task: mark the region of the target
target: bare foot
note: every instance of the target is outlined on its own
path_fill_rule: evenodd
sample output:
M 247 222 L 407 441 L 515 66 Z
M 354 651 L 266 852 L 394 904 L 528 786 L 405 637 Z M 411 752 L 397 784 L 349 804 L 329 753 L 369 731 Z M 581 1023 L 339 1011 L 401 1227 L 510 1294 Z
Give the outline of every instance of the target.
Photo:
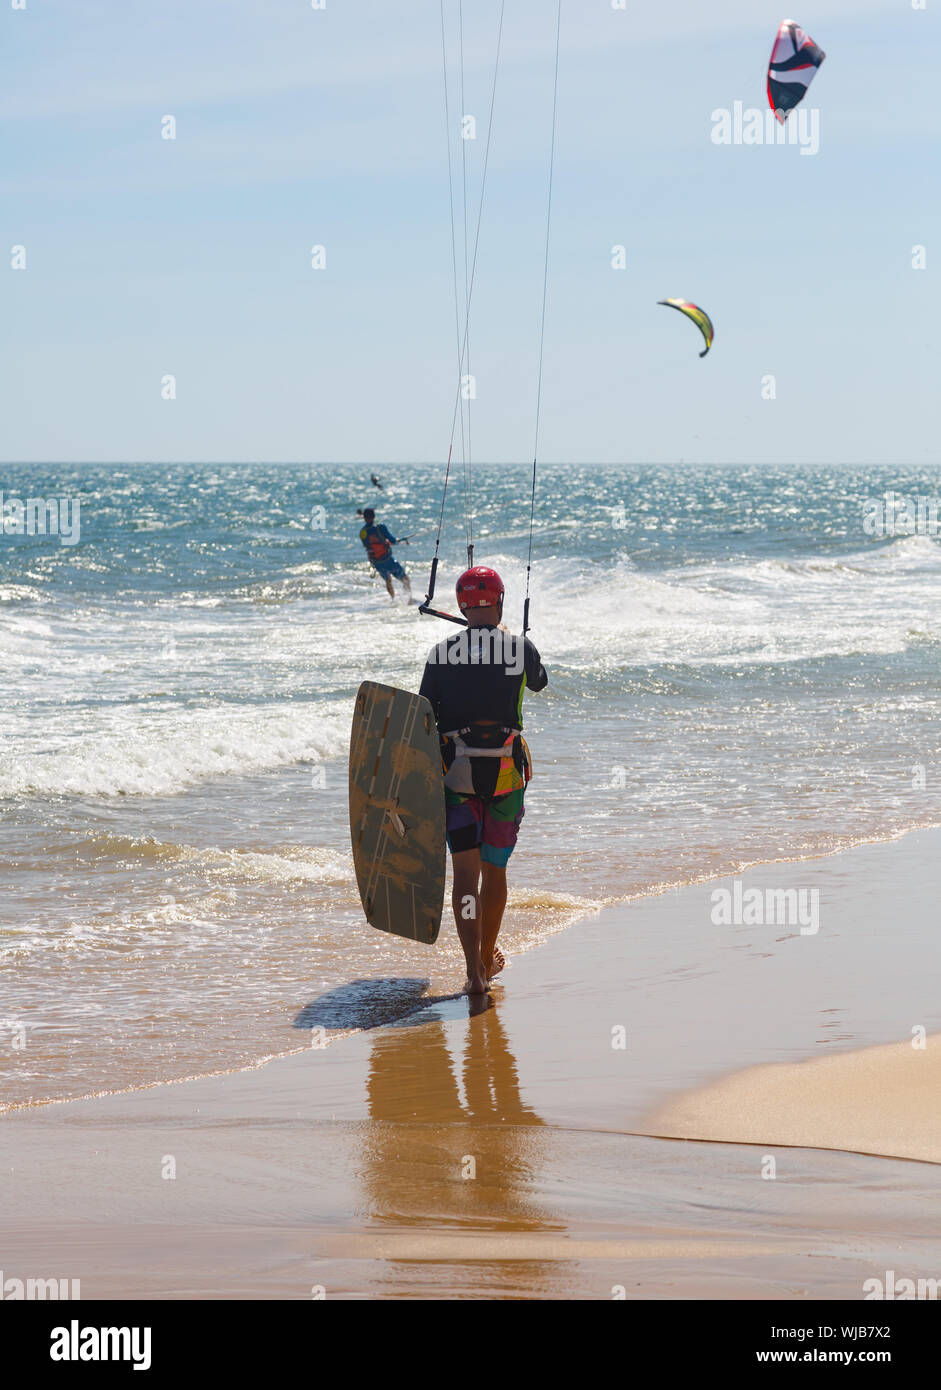
M 492 979 L 504 969 L 506 962 L 504 957 L 499 947 L 495 946 L 493 953 L 492 964 L 489 970 L 485 968 L 488 979 Z
M 489 984 L 485 975 L 482 973 L 470 976 L 466 979 L 463 992 L 469 995 L 479 995 L 489 993 Z

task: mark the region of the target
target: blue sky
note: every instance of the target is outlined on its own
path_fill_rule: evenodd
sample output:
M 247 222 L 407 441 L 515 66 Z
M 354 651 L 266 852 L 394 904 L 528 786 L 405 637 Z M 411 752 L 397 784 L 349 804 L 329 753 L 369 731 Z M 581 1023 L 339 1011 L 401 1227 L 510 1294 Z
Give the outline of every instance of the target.
M 26 0 L 26 10 L 2 9 L 0 104 L 6 136 L 0 190 L 4 247 L 27 246 L 27 270 L 3 270 L 1 299 L 4 460 L 437 460 L 447 452 L 456 369 L 438 0 L 330 0 L 318 11 L 306 0 Z M 765 69 L 784 0 L 657 3 L 564 0 L 541 452 L 547 461 L 934 462 L 938 457 L 938 105 L 939 5 L 914 11 L 909 0 L 814 0 L 793 15 L 828 53 L 807 102 L 820 111 L 820 153 L 807 158 L 796 147 L 716 146 L 710 138 L 716 108 L 764 106 Z M 532 456 L 555 0 L 509 0 L 470 337 L 475 458 L 520 461 Z M 477 115 L 481 138 L 467 146 L 470 195 L 476 206 L 499 0 L 465 0 L 466 109 Z M 695 328 L 655 303 L 666 296 L 690 297 L 711 312 L 716 345 L 704 361 Z M 627 270 L 610 269 L 612 245 L 626 246 Z M 326 246 L 326 270 L 310 269 L 312 244 Z M 177 400 L 161 400 L 161 377 L 176 376 Z M 927 270 L 911 269 L 913 245 L 927 246 Z M 176 117 L 177 140 L 160 139 L 161 117 Z M 776 377 L 776 399 L 761 399 L 764 375 Z

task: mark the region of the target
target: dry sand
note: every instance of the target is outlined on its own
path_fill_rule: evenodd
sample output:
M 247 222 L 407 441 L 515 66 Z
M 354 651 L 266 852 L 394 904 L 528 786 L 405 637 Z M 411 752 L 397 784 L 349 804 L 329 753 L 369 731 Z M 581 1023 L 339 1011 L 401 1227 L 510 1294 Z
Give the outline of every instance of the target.
M 754 1144 L 799 1146 L 891 1155 L 941 1164 L 941 1036 L 937 1036 L 814 1059 L 803 1063 L 756 1066 L 672 1102 L 643 1121 L 644 1132 L 667 1137 Z
M 330 1297 L 610 1298 L 621 1288 L 627 1297 L 854 1297 L 872 1275 L 940 1276 L 941 1246 L 935 1215 L 941 1190 L 937 1079 L 941 1042 L 912 1050 L 911 1028 L 939 1029 L 932 874 L 941 834 L 920 832 L 890 845 L 867 846 L 829 859 L 758 867 L 745 875 L 746 885 L 815 887 L 820 893 L 820 931 L 803 937 L 797 927 L 714 925 L 710 883 L 603 912 L 513 963 L 491 1009 L 471 1017 L 465 1000 L 439 1000 L 409 1018 L 248 1071 L 8 1113 L 0 1118 L 2 1229 L 0 1265 L 5 1277 L 80 1277 L 83 1297 L 308 1297 L 319 1287 Z M 726 1142 L 682 1142 L 637 1134 L 640 1130 Z M 763 1177 L 768 1153 L 776 1158 L 776 1178 Z

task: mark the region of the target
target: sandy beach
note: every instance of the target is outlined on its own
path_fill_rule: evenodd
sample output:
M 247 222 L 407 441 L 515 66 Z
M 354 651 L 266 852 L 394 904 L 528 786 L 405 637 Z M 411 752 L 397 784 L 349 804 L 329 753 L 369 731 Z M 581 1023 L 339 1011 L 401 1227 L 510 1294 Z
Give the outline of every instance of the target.
M 931 962 L 935 914 L 933 874 L 941 831 L 922 831 L 821 859 L 759 865 L 740 876 L 738 892 L 796 889 L 818 904 L 815 933 L 794 924 L 715 924 L 717 894 L 735 898 L 734 880 L 716 880 L 604 910 L 513 961 L 488 1010 L 471 1016 L 464 998 L 437 999 L 409 1015 L 321 1047 L 317 1003 L 308 1010 L 312 1048 L 253 1069 L 88 1099 L 12 1110 L 0 1118 L 4 1161 L 2 1261 L 5 1276 L 79 1277 L 84 1298 L 310 1298 L 498 1297 L 517 1298 L 863 1298 L 863 1282 L 891 1269 L 917 1279 L 941 1274 L 941 1237 L 933 1216 L 941 1190 L 941 1121 L 936 1103 L 941 1074 L 941 1023 Z

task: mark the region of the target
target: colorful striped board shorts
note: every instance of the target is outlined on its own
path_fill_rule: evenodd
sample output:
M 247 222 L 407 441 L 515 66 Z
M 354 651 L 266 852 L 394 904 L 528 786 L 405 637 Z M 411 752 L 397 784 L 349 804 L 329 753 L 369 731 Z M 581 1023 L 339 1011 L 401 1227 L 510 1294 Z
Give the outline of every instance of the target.
M 487 798 L 475 795 L 456 793 L 445 787 L 447 845 L 453 854 L 479 847 L 482 861 L 501 867 L 505 867 L 517 842 L 519 827 L 524 815 L 524 786 L 496 797 Z

